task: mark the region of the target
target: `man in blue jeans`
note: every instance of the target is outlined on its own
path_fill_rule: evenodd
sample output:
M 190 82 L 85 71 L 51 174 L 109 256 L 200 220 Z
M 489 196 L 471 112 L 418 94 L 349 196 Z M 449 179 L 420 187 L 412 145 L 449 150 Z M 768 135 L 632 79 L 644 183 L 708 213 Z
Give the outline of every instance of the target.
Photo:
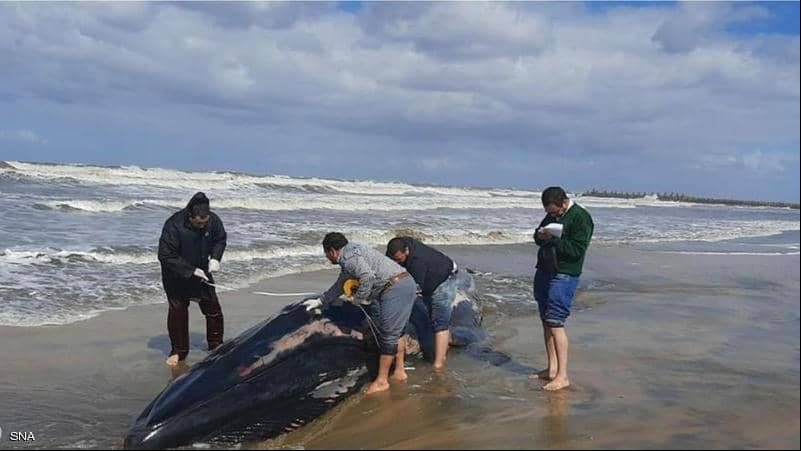
M 542 202 L 546 214 L 535 234 L 535 241 L 539 248 L 537 262 L 537 268 L 534 279 L 534 292 L 543 326 L 545 344 L 548 360 L 548 368 L 538 373 L 532 374 L 529 378 L 547 381 L 543 389 L 553 391 L 568 387 L 570 383 L 567 373 L 569 343 L 565 327 L 582 271 L 585 255 L 590 243 L 594 228 L 594 224 L 590 215 L 584 208 L 570 200 L 562 187 L 550 187 L 542 192 Z
M 435 339 L 434 369 L 444 369 L 450 338 L 449 326 L 451 313 L 458 283 L 457 275 L 458 271 L 457 265 L 448 257 L 439 251 L 411 237 L 396 237 L 388 242 L 386 255 L 405 268 L 411 275 L 419 287 L 420 293 L 424 302 L 428 308 Z

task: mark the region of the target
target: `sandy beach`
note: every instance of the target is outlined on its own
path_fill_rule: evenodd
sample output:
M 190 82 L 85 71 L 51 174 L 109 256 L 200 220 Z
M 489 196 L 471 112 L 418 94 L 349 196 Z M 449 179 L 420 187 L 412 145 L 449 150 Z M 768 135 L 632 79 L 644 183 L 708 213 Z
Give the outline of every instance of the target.
M 571 389 L 549 394 L 525 378 L 452 351 L 447 373 L 434 374 L 427 363 L 414 362 L 408 383 L 378 397 L 354 396 L 314 423 L 268 442 L 242 444 L 247 448 L 454 448 L 509 449 L 532 448 L 799 448 L 799 256 L 752 256 L 690 255 L 639 251 L 629 247 L 594 246 L 589 254 L 577 304 L 568 326 L 571 339 Z M 1 448 L 119 448 L 127 429 L 148 402 L 169 382 L 173 374 L 162 364 L 169 347 L 165 326 L 166 304 L 108 312 L 95 318 L 63 326 L 0 327 L 0 394 Z M 535 254 L 533 244 L 442 248 L 464 266 L 474 269 L 484 308 L 485 324 L 496 348 L 535 368 L 544 365 L 541 333 L 531 295 L 531 274 Z M 333 269 L 264 280 L 246 290 L 220 294 L 226 319 L 226 337 L 232 337 L 294 299 L 257 296 L 251 291 L 320 291 L 337 276 Z M 196 306 L 191 309 L 191 363 L 205 357 L 204 320 Z M 7 431 L 32 431 L 37 440 L 23 443 L 9 441 Z

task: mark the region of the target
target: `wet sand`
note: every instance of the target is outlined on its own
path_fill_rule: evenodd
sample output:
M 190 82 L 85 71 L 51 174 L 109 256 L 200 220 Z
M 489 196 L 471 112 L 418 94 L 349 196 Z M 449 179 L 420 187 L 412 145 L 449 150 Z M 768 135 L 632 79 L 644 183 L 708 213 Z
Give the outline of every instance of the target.
M 427 363 L 415 362 L 408 383 L 376 397 L 354 396 L 314 423 L 269 442 L 244 444 L 246 448 L 344 449 L 349 448 L 474 448 L 489 449 L 552 448 L 799 448 L 799 256 L 701 256 L 645 252 L 629 248 L 596 246 L 591 250 L 574 313 L 567 328 L 571 339 L 571 389 L 549 394 L 522 376 L 492 366 L 452 351 L 447 372 L 434 374 Z M 93 319 L 64 326 L 29 328 L 0 327 L 0 395 L 1 448 L 90 447 L 119 447 L 129 424 L 172 377 L 163 362 L 169 347 L 165 328 L 166 304 L 105 313 Z M 485 301 L 485 323 L 496 347 L 523 363 L 539 368 L 544 364 L 542 336 L 530 290 L 533 245 L 447 248 L 447 252 L 465 266 L 478 270 L 477 286 Z M 253 295 L 249 291 L 319 291 L 336 277 L 335 269 L 267 280 L 245 291 L 220 294 L 226 318 L 226 337 L 234 336 L 291 300 Z M 204 357 L 204 322 L 197 306 L 191 308 L 192 363 Z M 36 442 L 10 443 L 7 431 L 33 431 Z

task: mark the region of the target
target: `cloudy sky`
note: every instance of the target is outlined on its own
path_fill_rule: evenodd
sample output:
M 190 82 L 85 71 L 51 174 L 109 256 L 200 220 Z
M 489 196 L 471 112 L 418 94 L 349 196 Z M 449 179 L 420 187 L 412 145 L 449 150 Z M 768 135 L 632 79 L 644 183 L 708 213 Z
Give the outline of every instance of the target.
M 799 201 L 799 3 L 669 3 L 8 3 L 0 3 L 0 159 L 140 165 L 199 170 L 237 170 L 245 172 L 480 186 L 539 188 L 556 183 L 575 191 L 593 188 L 645 191 L 677 191 L 700 195 Z

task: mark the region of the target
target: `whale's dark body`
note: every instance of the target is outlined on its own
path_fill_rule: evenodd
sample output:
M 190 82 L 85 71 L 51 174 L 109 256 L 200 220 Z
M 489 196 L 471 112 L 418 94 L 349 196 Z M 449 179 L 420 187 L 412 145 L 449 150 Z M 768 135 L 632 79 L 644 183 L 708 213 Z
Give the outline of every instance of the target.
M 270 438 L 299 427 L 320 416 L 339 402 L 360 390 L 375 374 L 377 359 L 375 340 L 362 309 L 346 301 L 341 305 L 331 305 L 320 314 L 308 312 L 302 303 L 290 304 L 275 316 L 258 324 L 222 346 L 166 387 L 144 410 L 126 436 L 124 446 L 128 449 L 163 449 L 199 443 L 230 444 Z M 477 302 L 467 286 L 458 291 L 451 319 L 452 344 L 469 348 L 471 353 L 498 366 L 512 362 L 506 355 L 489 350 Z M 433 335 L 425 306 L 418 300 L 410 323 L 424 357 L 430 360 L 433 354 Z

